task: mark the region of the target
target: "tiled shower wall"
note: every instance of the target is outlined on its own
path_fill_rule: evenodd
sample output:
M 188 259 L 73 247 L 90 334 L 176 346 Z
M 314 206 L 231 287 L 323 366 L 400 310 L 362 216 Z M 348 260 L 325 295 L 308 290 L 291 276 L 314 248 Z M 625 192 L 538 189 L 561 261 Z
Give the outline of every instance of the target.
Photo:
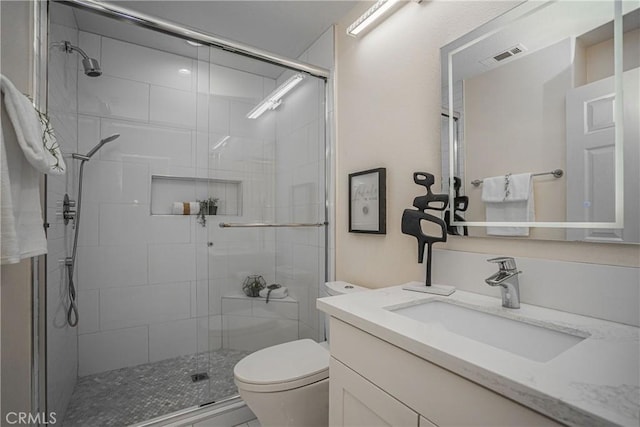
M 217 227 L 218 222 L 268 221 L 273 217 L 273 157 L 275 133 L 274 118 L 250 122 L 244 115 L 274 87 L 275 81 L 252 74 L 208 64 L 209 52 L 203 47 L 199 61 L 80 31 L 79 45 L 102 63 L 103 75 L 98 78 L 79 77 L 79 151 L 85 153 L 102 138 L 118 132 L 121 137 L 103 148 L 85 167 L 84 197 L 78 267 L 79 306 L 81 317 L 79 328 L 79 376 L 222 347 L 221 296 L 240 290 L 239 278 L 255 271 L 272 280 L 275 276 L 274 233 L 267 230 L 246 230 L 232 235 Z M 151 175 L 206 178 L 241 182 L 242 215 L 209 217 L 208 229 L 198 224 L 195 216 L 150 215 Z M 200 180 L 179 201 L 192 201 L 208 196 L 207 180 Z M 229 196 L 212 191 L 211 195 L 220 198 L 222 213 Z M 228 135 L 227 143 L 215 148 Z
M 62 176 L 49 175 L 47 179 L 47 221 L 50 225 L 47 234 L 48 247 L 46 288 L 47 322 L 47 380 L 48 410 L 57 414 L 58 418 L 62 419 L 76 382 L 78 359 L 76 330 L 68 326 L 66 321 L 67 293 L 67 277 L 64 264 L 59 262 L 69 254 L 72 225 L 65 226 L 60 214 L 63 197 L 75 187 L 75 166 L 68 154 L 77 151 L 78 136 L 77 131 L 77 94 L 78 60 L 77 56 L 67 54 L 52 46 L 49 50 L 48 83 L 48 114 L 65 158 L 67 173 Z M 78 33 L 73 16 L 70 11 L 65 8 L 53 5 L 49 36 L 49 43 L 65 40 L 77 45 Z

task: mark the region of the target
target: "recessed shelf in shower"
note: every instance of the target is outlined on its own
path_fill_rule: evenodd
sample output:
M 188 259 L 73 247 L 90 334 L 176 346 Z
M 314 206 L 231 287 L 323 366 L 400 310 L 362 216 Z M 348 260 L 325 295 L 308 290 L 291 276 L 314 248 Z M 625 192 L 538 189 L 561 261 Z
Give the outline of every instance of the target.
M 219 198 L 217 215 L 236 216 L 242 215 L 242 182 L 238 180 L 177 176 L 151 175 L 151 215 L 173 215 L 172 208 L 174 202 L 193 202 L 210 198 Z

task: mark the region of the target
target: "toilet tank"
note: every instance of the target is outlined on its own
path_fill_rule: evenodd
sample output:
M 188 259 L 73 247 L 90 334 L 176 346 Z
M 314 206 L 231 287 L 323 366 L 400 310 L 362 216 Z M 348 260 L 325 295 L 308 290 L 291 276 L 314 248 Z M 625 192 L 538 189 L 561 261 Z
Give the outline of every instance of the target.
M 321 287 L 320 294 L 320 298 L 324 297 L 333 296 L 356 292 L 360 292 L 368 290 L 368 289 L 360 286 L 354 285 L 350 283 L 342 281 L 333 281 L 331 282 L 327 282 Z M 325 336 L 326 341 L 329 341 L 329 317 L 331 317 L 324 312 Z

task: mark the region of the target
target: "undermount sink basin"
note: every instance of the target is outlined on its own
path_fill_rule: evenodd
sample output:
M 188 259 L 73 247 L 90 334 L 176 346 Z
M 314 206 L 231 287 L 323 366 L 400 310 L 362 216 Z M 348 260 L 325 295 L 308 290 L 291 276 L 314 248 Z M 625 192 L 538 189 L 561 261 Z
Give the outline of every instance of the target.
M 395 313 L 428 324 L 438 325 L 451 332 L 538 362 L 546 362 L 554 358 L 582 341 L 584 337 L 574 335 L 523 322 L 461 306 L 439 301 L 431 301 L 424 303 L 403 308 L 389 309 Z

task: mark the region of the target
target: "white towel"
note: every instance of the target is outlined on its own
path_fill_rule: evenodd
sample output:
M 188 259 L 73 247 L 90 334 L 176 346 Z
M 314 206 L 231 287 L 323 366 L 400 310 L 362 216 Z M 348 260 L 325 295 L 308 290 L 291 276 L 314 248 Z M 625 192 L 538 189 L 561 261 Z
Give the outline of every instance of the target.
M 172 215 L 195 215 L 199 214 L 200 208 L 200 202 L 173 202 L 172 209 Z
M 37 170 L 46 174 L 61 175 L 65 174 L 66 166 L 52 130 L 49 124 L 41 122 L 39 115 L 31 101 L 16 88 L 9 79 L 0 74 L 0 89 L 4 96 L 4 104 L 17 138 L 18 143 L 27 161 Z
M 47 253 L 47 244 L 43 224 L 39 185 L 41 173 L 63 174 L 65 170 L 64 162 L 52 134 L 45 139 L 52 150 L 45 148 L 43 139 L 44 131 L 37 112 L 27 97 L 20 93 L 6 77 L 0 75 L 0 91 L 2 95 L 2 119 L 0 129 L 0 166 L 1 172 L 0 195 L 0 264 L 17 263 L 22 259 Z
M 485 204 L 486 222 L 526 222 L 535 221 L 535 208 L 532 177 L 530 173 L 492 177 L 483 179 L 483 188 L 482 199 Z M 510 236 L 529 236 L 529 227 L 487 227 L 487 235 Z

